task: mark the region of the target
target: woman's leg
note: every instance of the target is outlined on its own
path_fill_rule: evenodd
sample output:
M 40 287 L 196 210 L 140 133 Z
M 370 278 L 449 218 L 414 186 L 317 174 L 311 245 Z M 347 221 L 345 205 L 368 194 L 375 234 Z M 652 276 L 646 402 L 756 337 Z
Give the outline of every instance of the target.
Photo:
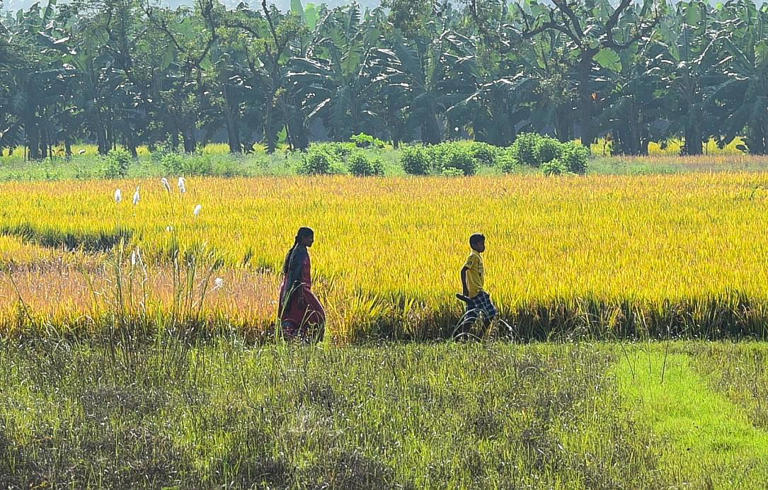
M 318 340 L 322 339 L 324 326 L 326 319 L 325 312 L 323 307 L 315 295 L 306 287 L 303 292 L 303 296 L 306 307 L 303 318 L 300 334 L 302 337 L 306 337 L 309 329 L 311 329 L 318 333 L 312 337 L 317 337 Z
M 298 329 L 295 323 L 291 321 L 282 321 L 281 324 L 282 337 L 286 340 L 290 340 L 295 339 L 298 333 Z

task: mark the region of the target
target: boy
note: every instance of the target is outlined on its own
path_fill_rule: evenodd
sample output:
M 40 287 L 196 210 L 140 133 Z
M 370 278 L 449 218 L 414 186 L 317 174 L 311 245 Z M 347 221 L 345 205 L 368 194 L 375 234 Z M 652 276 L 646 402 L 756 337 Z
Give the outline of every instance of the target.
M 497 315 L 498 311 L 491 301 L 490 297 L 484 289 L 484 266 L 481 254 L 485 251 L 485 239 L 484 235 L 477 233 L 471 236 L 469 242 L 472 250 L 461 272 L 461 277 L 464 297 L 459 299 L 466 301 L 467 309 L 462 326 L 463 331 L 471 326 L 481 314 L 486 328 Z

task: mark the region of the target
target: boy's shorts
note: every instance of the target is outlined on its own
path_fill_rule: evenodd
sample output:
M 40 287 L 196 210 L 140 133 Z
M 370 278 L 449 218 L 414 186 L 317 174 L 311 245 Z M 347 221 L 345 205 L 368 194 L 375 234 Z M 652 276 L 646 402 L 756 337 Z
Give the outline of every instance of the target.
M 490 321 L 498 315 L 498 311 L 491 301 L 490 297 L 487 292 L 481 291 L 478 295 L 471 299 L 467 303 L 467 311 L 466 316 L 467 320 L 473 321 L 477 319 L 478 316 L 483 315 L 485 321 Z

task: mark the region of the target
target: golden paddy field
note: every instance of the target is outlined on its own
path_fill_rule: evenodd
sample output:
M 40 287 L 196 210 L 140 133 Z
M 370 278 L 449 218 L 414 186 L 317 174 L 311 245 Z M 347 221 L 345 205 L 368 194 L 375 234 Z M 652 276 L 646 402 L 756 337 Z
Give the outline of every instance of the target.
M 200 330 L 235 329 L 257 337 L 274 324 L 280 265 L 299 225 L 314 227 L 317 241 L 311 251 L 315 289 L 329 313 L 328 334 L 338 343 L 378 337 L 429 338 L 447 335 L 462 313 L 453 293 L 460 291 L 459 271 L 468 252 L 467 236 L 477 231 L 487 234 L 486 287 L 517 335 L 528 338 L 583 336 L 762 336 L 768 316 L 768 173 L 724 173 L 653 176 L 414 178 L 363 179 L 347 177 L 222 179 L 188 179 L 184 195 L 171 179 L 170 193 L 156 180 L 0 184 L 0 263 L 0 330 L 9 334 L 90 333 L 110 327 L 150 326 L 171 318 L 174 324 Z M 141 199 L 135 206 L 131 200 L 137 185 Z M 122 190 L 122 203 L 113 200 L 116 188 Z

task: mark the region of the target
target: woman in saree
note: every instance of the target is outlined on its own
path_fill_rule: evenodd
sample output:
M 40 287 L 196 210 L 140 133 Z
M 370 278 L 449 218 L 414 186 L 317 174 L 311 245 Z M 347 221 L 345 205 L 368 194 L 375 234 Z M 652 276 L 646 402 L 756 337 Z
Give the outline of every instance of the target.
M 280 292 L 279 311 L 279 317 L 282 331 L 284 338 L 289 339 L 300 338 L 308 341 L 308 334 L 312 331 L 312 338 L 322 339 L 325 317 L 325 312 L 317 297 L 312 293 L 311 266 L 308 250 L 314 242 L 314 233 L 312 229 L 307 227 L 301 227 L 298 232 L 293 245 L 286 256 L 283 267 L 284 277 Z

